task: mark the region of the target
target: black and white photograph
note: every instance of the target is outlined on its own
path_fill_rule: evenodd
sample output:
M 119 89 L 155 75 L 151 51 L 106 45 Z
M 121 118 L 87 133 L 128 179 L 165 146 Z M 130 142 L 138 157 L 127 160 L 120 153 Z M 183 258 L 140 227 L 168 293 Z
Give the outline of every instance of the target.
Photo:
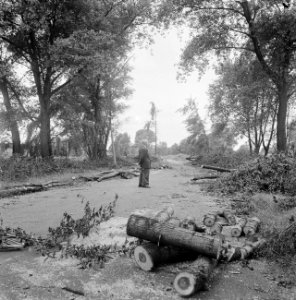
M 296 2 L 290 0 L 0 0 L 0 300 L 177 300 L 184 299 L 207 300 L 296 300 Z

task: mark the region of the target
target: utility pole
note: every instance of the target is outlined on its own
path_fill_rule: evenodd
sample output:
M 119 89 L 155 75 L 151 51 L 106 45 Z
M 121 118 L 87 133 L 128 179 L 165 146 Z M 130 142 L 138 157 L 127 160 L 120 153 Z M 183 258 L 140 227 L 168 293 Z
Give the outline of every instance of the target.
M 115 148 L 114 139 L 113 132 L 112 119 L 111 112 L 110 114 L 110 129 L 111 141 L 112 145 L 113 159 L 113 163 L 116 168 L 117 166 L 116 152 Z

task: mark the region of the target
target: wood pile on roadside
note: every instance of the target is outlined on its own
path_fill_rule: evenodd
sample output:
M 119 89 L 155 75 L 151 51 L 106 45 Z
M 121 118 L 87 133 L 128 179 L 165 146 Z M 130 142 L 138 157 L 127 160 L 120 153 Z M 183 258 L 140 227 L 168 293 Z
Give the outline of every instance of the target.
M 183 221 L 173 216 L 173 209 L 169 207 L 157 213 L 153 216 L 147 216 L 139 214 L 134 214 L 130 215 L 127 225 L 127 235 L 140 239 L 143 242 L 135 248 L 134 253 L 135 261 L 140 268 L 145 271 L 151 271 L 156 269 L 158 265 L 188 261 L 187 270 L 178 273 L 175 277 L 173 285 L 175 289 L 180 296 L 187 297 L 192 295 L 199 291 L 203 290 L 212 276 L 215 267 L 222 261 L 228 262 L 247 259 L 253 252 L 263 246 L 266 240 L 254 238 L 259 229 L 260 221 L 257 217 L 249 218 L 239 218 L 231 213 L 230 209 L 215 213 L 210 213 L 204 216 L 202 223 L 197 223 L 194 217 L 186 217 Z M 250 237 L 253 237 L 251 242 Z
M 25 246 L 25 241 L 17 235 L 15 231 L 8 228 L 4 229 L 0 226 L 0 252 L 7 251 L 13 251 L 22 250 Z

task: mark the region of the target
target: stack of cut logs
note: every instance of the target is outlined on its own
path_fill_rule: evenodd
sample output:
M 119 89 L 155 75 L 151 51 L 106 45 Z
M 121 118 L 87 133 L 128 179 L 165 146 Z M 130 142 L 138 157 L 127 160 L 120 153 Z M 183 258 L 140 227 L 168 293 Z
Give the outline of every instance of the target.
M 179 295 L 186 297 L 204 289 L 215 267 L 220 260 L 232 261 L 234 260 L 245 259 L 256 249 L 263 245 L 264 240 L 258 240 L 255 242 L 249 242 L 245 237 L 239 246 L 234 246 L 226 237 L 223 233 L 224 225 L 231 229 L 231 237 L 237 241 L 243 235 L 247 237 L 253 236 L 257 232 L 260 222 L 259 218 L 237 218 L 228 209 L 221 212 L 206 214 L 203 219 L 203 225 L 198 225 L 194 217 L 188 217 L 183 220 L 173 217 L 174 210 L 170 207 L 152 215 L 148 216 L 137 214 L 133 214 L 129 217 L 127 225 L 127 235 L 139 238 L 143 242 L 133 250 L 135 259 L 138 266 L 145 271 L 150 271 L 156 268 L 160 264 L 164 264 L 190 260 L 187 271 L 177 274 L 174 280 L 174 287 Z
M 0 229 L 0 252 L 5 251 L 9 251 L 20 250 L 24 248 L 25 244 L 21 238 L 17 237 L 15 233 L 11 230 L 4 230 L 1 226 Z

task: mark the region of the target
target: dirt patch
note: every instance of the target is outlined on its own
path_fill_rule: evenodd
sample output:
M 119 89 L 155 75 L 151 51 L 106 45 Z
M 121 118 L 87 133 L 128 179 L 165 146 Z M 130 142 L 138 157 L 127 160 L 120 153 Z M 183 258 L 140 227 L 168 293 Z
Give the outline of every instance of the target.
M 176 215 L 181 218 L 191 215 L 201 222 L 203 215 L 229 205 L 224 199 L 217 204 L 217 198 L 206 195 L 201 191 L 199 186 L 190 183 L 190 179 L 196 176 L 199 171 L 188 164 L 184 157 L 178 156 L 176 164 L 172 156 L 170 162 L 174 169 L 151 171 L 151 189 L 138 189 L 137 178 L 127 180 L 113 179 L 99 183 L 92 182 L 77 186 L 62 188 L 23 196 L 0 200 L 0 211 L 6 225 L 15 227 L 20 226 L 27 231 L 45 235 L 49 226 L 54 227 L 58 225 L 65 210 L 76 218 L 80 218 L 85 204 L 88 200 L 91 206 L 98 207 L 114 200 L 115 193 L 119 196 L 116 208 L 116 218 L 127 218 L 135 209 L 160 209 L 169 205 L 173 207 Z M 77 266 L 78 261 L 71 259 L 47 259 L 27 250 L 19 252 L 0 253 L 0 299 L 127 299 L 180 299 L 173 288 L 172 283 L 176 274 L 187 265 L 182 263 L 166 266 L 161 266 L 154 272 L 147 273 L 139 269 L 133 259 L 128 257 L 115 257 L 101 269 L 80 270 Z M 287 288 L 280 285 L 281 270 L 263 260 L 251 260 L 247 263 L 237 262 L 219 265 L 210 281 L 209 290 L 195 295 L 192 299 L 234 300 L 241 299 L 245 300 L 266 299 L 296 299 L 296 291 L 291 287 Z

